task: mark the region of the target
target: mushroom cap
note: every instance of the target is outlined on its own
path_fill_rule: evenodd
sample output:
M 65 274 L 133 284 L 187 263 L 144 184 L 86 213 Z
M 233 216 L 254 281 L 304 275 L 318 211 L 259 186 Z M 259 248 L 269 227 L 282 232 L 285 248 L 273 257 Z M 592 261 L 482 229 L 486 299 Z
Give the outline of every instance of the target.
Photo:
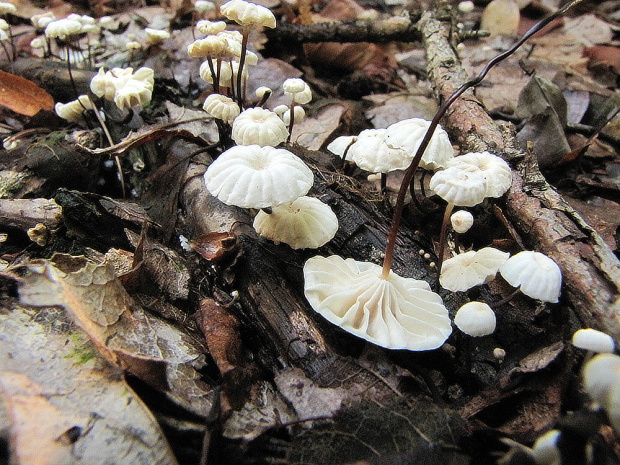
M 301 122 L 305 117 L 306 113 L 302 106 L 295 106 L 293 110 L 294 123 L 297 124 Z M 287 127 L 290 123 L 290 108 L 289 111 L 285 111 L 285 112 L 279 115 L 282 120 Z
M 477 252 L 471 251 L 457 255 L 443 262 L 440 277 L 440 283 L 442 287 L 451 291 L 465 291 L 473 287 L 484 283 L 494 278 L 499 268 L 508 260 L 509 254 L 494 248 L 486 247 Z
M 45 36 L 49 38 L 58 38 L 63 39 L 68 36 L 75 35 L 81 33 L 82 29 L 82 23 L 73 19 L 63 18 L 48 23 L 45 29 Z
M 232 138 L 238 145 L 248 145 L 275 146 L 285 141 L 289 134 L 285 124 L 274 112 L 261 108 L 250 108 L 240 113 L 238 117 L 234 120 L 232 127 Z
M 328 151 L 340 157 L 343 157 L 345 151 L 351 144 L 357 140 L 357 136 L 340 136 L 335 139 L 326 147 Z
M 420 118 L 411 118 L 400 121 L 389 126 L 386 131 L 386 142 L 390 147 L 400 149 L 410 154 L 410 160 L 414 157 L 427 130 L 431 122 Z M 432 170 L 442 169 L 446 167 L 447 161 L 454 157 L 454 150 L 449 140 L 447 133 L 439 125 L 435 130 L 430 142 L 424 153 L 420 162 L 420 166 L 425 169 Z
M 261 210 L 254 219 L 253 226 L 260 235 L 277 243 L 284 242 L 294 249 L 317 248 L 325 244 L 335 236 L 338 228 L 338 219 L 329 206 L 315 198 L 303 196 L 291 202 L 272 207 L 272 213 L 268 214 Z
M 464 206 L 471 207 L 480 203 L 484 200 L 486 193 L 486 183 L 482 174 L 478 171 L 466 171 L 457 167 L 451 167 L 444 170 L 436 172 L 431 178 L 430 183 L 430 188 L 438 195 L 449 203 L 459 206 Z
M 200 32 L 206 35 L 214 35 L 225 30 L 226 28 L 226 23 L 223 21 L 219 21 L 201 20 L 196 23 L 196 29 Z
M 392 148 L 386 143 L 385 139 L 386 129 L 368 129 L 361 132 L 354 143 L 350 146 L 347 157 L 362 169 L 375 173 L 385 173 L 396 170 L 402 170 L 407 168 L 411 161 L 412 157 L 403 150 Z
M 544 254 L 533 251 L 522 251 L 508 259 L 500 268 L 500 272 L 502 276 L 508 283 L 514 287 L 519 287 L 524 294 L 532 298 L 549 302 L 558 302 L 561 288 L 562 277 L 561 270 L 555 262 Z
M 217 35 L 210 35 L 204 38 L 197 39 L 188 45 L 187 52 L 189 56 L 203 58 L 207 57 L 216 58 L 226 57 L 231 54 L 228 41 L 224 38 Z
M 538 464 L 559 464 L 561 459 L 560 451 L 556 445 L 561 433 L 558 429 L 552 429 L 538 438 L 535 442 L 532 448 L 532 455 L 537 465 Z
M 232 99 L 220 94 L 211 94 L 206 99 L 203 105 L 203 109 L 209 114 L 218 119 L 220 119 L 230 123 L 240 114 L 239 106 Z
M 243 26 L 248 27 L 261 27 L 276 28 L 276 20 L 274 15 L 268 8 L 243 0 L 231 0 L 221 5 L 221 13 L 229 19 L 234 21 Z
M 458 233 L 462 234 L 468 231 L 472 227 L 474 220 L 473 215 L 469 212 L 465 210 L 459 210 L 451 215 L 450 220 L 453 230 Z
M 435 349 L 442 345 L 450 334 L 452 329 L 448 313 L 439 295 L 431 291 L 427 282 L 403 277 L 391 272 L 386 280 L 381 277 L 382 267 L 375 264 L 347 259 L 335 255 L 328 257 L 314 256 L 304 264 L 305 295 L 313 309 L 332 323 L 339 326 L 348 332 L 382 347 L 393 349 L 404 349 L 416 351 Z
M 70 122 L 76 122 L 81 120 L 84 109 L 89 110 L 94 108 L 90 99 L 87 95 L 80 95 L 78 99 L 65 103 L 59 102 L 55 104 L 55 111 L 58 116 Z
M 257 145 L 235 146 L 222 153 L 209 167 L 205 173 L 204 178 L 207 189 L 223 203 L 246 208 L 262 208 L 276 206 L 293 200 L 306 194 L 309 190 L 313 183 L 313 173 L 300 158 L 287 150 L 270 147 L 261 147 Z
M 615 349 L 615 341 L 611 336 L 603 332 L 590 328 L 580 329 L 573 334 L 572 343 L 575 347 L 600 353 L 613 353 Z
M 289 78 L 284 81 L 283 86 L 284 94 L 289 98 L 296 104 L 306 104 L 310 102 L 312 98 L 312 93 L 310 88 L 306 82 L 299 78 Z
M 494 332 L 496 325 L 496 316 L 490 306 L 482 302 L 472 301 L 460 307 L 455 316 L 454 323 L 461 331 L 470 336 L 477 337 L 485 336 Z
M 610 353 L 596 354 L 592 359 L 585 363 L 582 374 L 584 391 L 595 401 L 605 407 L 609 395 L 616 385 L 616 391 L 620 385 L 620 356 Z
M 502 159 L 496 155 L 486 152 L 474 152 L 465 154 L 451 159 L 447 162 L 448 167 L 454 166 L 469 171 L 480 171 L 486 180 L 486 193 L 485 197 L 500 197 L 510 188 L 512 181 L 512 173 L 508 164 Z

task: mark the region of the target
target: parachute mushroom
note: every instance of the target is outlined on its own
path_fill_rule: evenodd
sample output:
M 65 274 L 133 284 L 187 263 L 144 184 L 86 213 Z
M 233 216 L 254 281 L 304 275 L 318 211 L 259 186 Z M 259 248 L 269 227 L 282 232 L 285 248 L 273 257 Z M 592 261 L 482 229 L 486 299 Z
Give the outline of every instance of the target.
M 381 266 L 367 262 L 361 262 L 334 255 L 327 257 L 316 256 L 308 259 L 304 266 L 304 293 L 312 308 L 332 323 L 353 334 L 379 346 L 391 349 L 403 349 L 415 351 L 431 350 L 441 346 L 452 332 L 451 325 L 448 313 L 439 295 L 431 291 L 430 286 L 424 281 L 401 277 L 391 271 L 384 279 Z
M 561 270 L 555 262 L 544 254 L 533 251 L 522 251 L 511 257 L 500 267 L 499 271 L 503 278 L 513 287 L 518 287 L 522 293 L 532 298 L 553 303 L 558 302 L 561 288 L 562 278 Z
M 246 208 L 263 208 L 276 206 L 293 200 L 307 193 L 312 185 L 314 180 L 312 172 L 301 159 L 287 150 L 270 147 L 261 147 L 257 145 L 235 146 L 222 153 L 209 167 L 205 173 L 204 178 L 207 189 L 223 203 Z

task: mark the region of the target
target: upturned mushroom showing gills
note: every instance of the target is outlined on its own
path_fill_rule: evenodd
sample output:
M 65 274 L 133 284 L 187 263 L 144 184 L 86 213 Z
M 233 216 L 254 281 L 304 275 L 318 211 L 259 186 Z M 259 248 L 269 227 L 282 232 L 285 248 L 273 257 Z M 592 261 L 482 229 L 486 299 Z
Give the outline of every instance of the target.
M 209 166 L 204 176 L 206 186 L 210 193 L 226 204 L 247 208 L 263 208 L 276 206 L 293 200 L 306 194 L 309 190 L 313 183 L 313 173 L 300 158 L 287 150 L 255 145 L 243 146 L 239 145 L 225 151 Z
M 313 309 L 319 313 L 329 321 L 350 333 L 382 347 L 390 349 L 403 349 L 415 351 L 431 350 L 440 347 L 452 332 L 449 316 L 440 296 L 430 290 L 430 286 L 424 281 L 401 277 L 392 271 L 384 278 L 381 266 L 366 262 L 361 262 L 334 255 L 328 257 L 316 256 L 309 259 L 304 265 L 305 295 Z

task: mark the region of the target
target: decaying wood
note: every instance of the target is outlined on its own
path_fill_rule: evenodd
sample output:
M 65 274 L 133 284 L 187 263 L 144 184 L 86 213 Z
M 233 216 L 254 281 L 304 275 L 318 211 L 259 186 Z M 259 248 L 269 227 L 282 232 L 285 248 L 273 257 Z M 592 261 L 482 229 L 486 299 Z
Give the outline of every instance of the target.
M 42 224 L 49 228 L 55 228 L 61 223 L 61 208 L 54 200 L 42 199 L 16 199 L 14 200 L 0 200 L 0 224 L 6 227 L 14 227 L 25 231 L 36 226 L 38 224 Z
M 620 263 L 602 239 L 562 198 L 541 176 L 535 162 L 520 149 L 509 131 L 502 130 L 487 114 L 482 104 L 469 92 L 465 97 L 459 100 L 451 107 L 445 119 L 445 127 L 463 150 L 479 151 L 488 150 L 501 156 L 513 164 L 513 183 L 506 200 L 506 214 L 530 247 L 550 256 L 560 267 L 563 273 L 565 295 L 584 326 L 593 327 L 609 333 L 617 340 L 620 336 Z M 428 60 L 428 73 L 439 99 L 447 98 L 468 79 L 453 48 L 450 16 L 440 12 L 426 12 L 418 23 L 423 33 Z
M 251 226 L 251 219 L 246 210 L 224 205 L 205 190 L 202 175 L 205 165 L 192 165 L 180 196 L 182 206 L 185 210 L 192 238 L 211 232 L 232 232 L 238 237 L 239 255 L 233 268 L 234 280 L 230 285 L 220 284 L 229 293 L 236 289 L 246 324 L 257 333 L 257 337 L 264 345 L 263 364 L 277 370 L 284 366 L 300 366 L 315 383 L 322 377 L 339 376 L 350 369 L 333 348 L 338 337 L 352 341 L 356 339 L 342 333 L 316 315 L 303 296 L 302 266 L 305 260 L 318 252 L 310 251 L 295 253 L 287 247 L 279 246 L 260 238 Z M 330 205 L 338 217 L 340 228 L 335 238 L 320 252 L 380 263 L 391 217 L 373 204 L 335 182 L 328 187 L 323 179 L 316 179 L 313 193 Z M 435 273 L 417 252 L 425 246 L 414 234 L 406 232 L 399 237 L 399 245 L 393 268 L 403 276 L 434 281 Z M 456 296 L 444 295 L 448 307 L 457 308 Z
M 394 17 L 386 20 L 341 22 L 329 22 L 306 25 L 287 23 L 280 23 L 276 29 L 266 31 L 269 40 L 286 44 L 292 41 L 298 43 L 341 42 L 362 42 L 385 43 L 393 41 L 404 42 L 415 42 L 421 40 L 421 33 L 416 24 L 417 16 L 408 17 Z

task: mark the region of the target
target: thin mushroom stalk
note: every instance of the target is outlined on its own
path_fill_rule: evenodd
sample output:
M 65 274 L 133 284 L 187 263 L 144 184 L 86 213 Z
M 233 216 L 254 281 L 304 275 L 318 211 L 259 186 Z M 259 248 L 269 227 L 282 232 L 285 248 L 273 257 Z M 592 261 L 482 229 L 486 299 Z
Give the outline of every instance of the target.
M 535 34 L 555 19 L 561 16 L 568 10 L 582 2 L 584 0 L 574 0 L 532 26 L 511 48 L 491 59 L 479 74 L 473 79 L 465 83 L 459 88 L 443 103 L 434 116 L 418 149 L 410 165 L 405 172 L 398 194 L 391 226 L 387 241 L 381 277 L 386 280 L 391 270 L 396 239 L 403 211 L 406 193 L 428 145 L 441 119 L 453 103 L 467 90 L 480 84 L 493 67 L 510 56 Z

